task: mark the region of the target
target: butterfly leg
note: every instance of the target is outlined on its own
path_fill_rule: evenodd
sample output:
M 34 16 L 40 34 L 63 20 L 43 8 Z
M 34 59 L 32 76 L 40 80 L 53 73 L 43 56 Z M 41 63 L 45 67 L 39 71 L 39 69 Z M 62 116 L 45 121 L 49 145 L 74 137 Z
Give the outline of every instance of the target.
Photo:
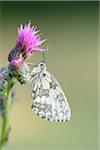
M 34 63 L 30 62 L 26 62 L 27 66 L 28 65 L 34 66 Z

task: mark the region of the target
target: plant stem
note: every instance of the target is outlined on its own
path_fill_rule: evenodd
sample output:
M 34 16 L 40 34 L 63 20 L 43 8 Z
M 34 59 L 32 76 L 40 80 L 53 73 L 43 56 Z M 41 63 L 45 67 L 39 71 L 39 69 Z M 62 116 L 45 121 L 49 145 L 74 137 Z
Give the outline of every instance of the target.
M 4 114 L 2 118 L 2 125 L 1 138 L 0 146 L 0 150 L 2 150 L 2 149 L 6 143 L 7 142 L 7 138 L 8 134 L 7 136 L 8 130 L 8 122 L 9 118 L 8 120 L 9 116 L 9 107 L 10 103 L 9 99 L 10 91 L 12 87 L 12 82 L 10 81 L 9 80 L 8 85 L 7 92 L 5 98 L 5 110 Z

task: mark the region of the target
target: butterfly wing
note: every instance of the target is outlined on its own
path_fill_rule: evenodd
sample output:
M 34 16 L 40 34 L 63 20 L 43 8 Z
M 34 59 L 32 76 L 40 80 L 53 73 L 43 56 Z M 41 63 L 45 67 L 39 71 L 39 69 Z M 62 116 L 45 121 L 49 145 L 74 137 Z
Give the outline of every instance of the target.
M 71 116 L 71 113 L 69 105 L 67 101 L 67 99 L 62 89 L 57 81 L 49 72 L 45 71 L 42 72 L 36 76 L 32 82 L 32 109 L 36 114 L 45 119 L 51 121 L 66 121 L 70 120 Z

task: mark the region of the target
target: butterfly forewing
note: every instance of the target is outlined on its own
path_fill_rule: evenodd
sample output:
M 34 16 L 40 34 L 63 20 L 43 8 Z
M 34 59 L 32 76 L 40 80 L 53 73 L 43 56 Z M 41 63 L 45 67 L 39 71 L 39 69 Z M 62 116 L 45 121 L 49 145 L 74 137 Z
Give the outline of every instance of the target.
M 35 77 L 32 82 L 32 110 L 38 115 L 43 118 L 47 120 L 54 121 L 65 121 L 70 120 L 71 114 L 70 108 L 65 95 L 62 89 L 57 81 L 50 73 L 45 70 L 43 70 L 37 74 L 39 75 Z

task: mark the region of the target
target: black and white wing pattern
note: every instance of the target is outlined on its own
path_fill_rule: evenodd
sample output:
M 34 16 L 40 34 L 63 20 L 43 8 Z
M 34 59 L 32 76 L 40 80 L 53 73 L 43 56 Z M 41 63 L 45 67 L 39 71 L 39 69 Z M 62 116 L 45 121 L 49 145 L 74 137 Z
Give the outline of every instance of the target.
M 32 87 L 32 107 L 31 107 L 34 113 L 35 112 L 40 117 L 50 121 L 66 121 L 70 120 L 71 116 L 71 113 L 69 105 L 67 101 L 67 99 L 62 89 L 56 79 L 48 72 L 47 72 L 45 67 L 43 67 L 44 64 L 39 64 L 36 69 L 35 67 L 33 70 L 32 76 L 33 74 Z M 41 68 L 40 70 L 40 66 L 43 66 Z M 36 73 L 37 71 L 38 69 L 38 73 Z

